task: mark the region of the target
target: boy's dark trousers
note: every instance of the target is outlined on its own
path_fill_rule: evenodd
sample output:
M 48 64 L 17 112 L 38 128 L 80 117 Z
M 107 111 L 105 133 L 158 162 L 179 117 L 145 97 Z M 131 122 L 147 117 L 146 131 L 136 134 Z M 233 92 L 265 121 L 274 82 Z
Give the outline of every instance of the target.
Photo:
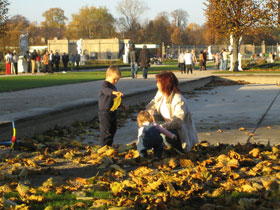
M 101 146 L 106 146 L 104 145 L 112 146 L 113 142 L 113 139 L 117 129 L 117 111 L 115 111 L 113 112 L 107 109 L 102 109 L 101 111 L 100 109 L 98 113 L 99 117 L 100 136 L 100 142 Z

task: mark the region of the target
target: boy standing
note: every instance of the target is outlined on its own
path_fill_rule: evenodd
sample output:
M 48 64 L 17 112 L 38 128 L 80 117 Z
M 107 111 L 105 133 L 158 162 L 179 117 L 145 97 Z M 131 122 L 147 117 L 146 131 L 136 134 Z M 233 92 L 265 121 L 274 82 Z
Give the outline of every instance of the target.
M 117 128 L 117 110 L 112 111 L 110 110 L 113 106 L 114 102 L 114 98 L 123 96 L 123 93 L 118 91 L 115 85 L 119 80 L 121 76 L 121 72 L 117 66 L 112 65 L 107 69 L 106 74 L 106 78 L 102 84 L 100 89 L 99 92 L 99 97 L 98 104 L 99 112 L 98 114 L 99 118 L 100 136 L 100 140 L 101 146 L 106 146 L 104 145 L 112 146 L 114 136 L 116 132 Z M 121 104 L 120 106 L 123 110 L 127 108 L 125 106 Z

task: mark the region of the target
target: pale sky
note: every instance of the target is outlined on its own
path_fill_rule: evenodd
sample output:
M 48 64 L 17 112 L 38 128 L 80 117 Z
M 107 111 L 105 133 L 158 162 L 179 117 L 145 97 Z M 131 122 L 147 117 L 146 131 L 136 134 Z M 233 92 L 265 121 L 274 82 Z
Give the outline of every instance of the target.
M 71 19 L 71 14 L 77 14 L 80 8 L 87 5 L 92 6 L 98 7 L 102 6 L 106 7 L 109 11 L 115 18 L 119 17 L 118 12 L 117 14 L 116 5 L 122 0 L 9 0 L 10 4 L 9 9 L 9 15 L 10 17 L 18 14 L 26 17 L 31 22 L 35 21 L 39 24 L 43 20 L 42 13 L 48 9 L 57 7 L 63 9 L 66 17 Z M 149 8 L 143 15 L 142 21 L 147 20 L 152 20 L 159 13 L 164 11 L 169 12 L 173 11 L 177 9 L 182 9 L 188 12 L 189 16 L 189 23 L 193 22 L 201 25 L 205 23 L 204 11 L 203 10 L 204 6 L 203 3 L 206 0 L 144 0 Z

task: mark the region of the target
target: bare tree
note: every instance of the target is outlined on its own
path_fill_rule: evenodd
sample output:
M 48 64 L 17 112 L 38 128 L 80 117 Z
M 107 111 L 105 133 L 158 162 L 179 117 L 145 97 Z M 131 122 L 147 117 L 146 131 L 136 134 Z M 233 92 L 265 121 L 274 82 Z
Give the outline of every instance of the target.
M 180 9 L 178 9 L 171 12 L 172 22 L 174 25 L 183 29 L 187 26 L 188 19 L 189 15 L 188 15 L 187 11 Z
M 7 28 L 8 12 L 8 7 L 10 4 L 8 0 L 0 0 L 0 36 L 3 36 L 6 32 Z
M 117 6 L 117 10 L 122 16 L 120 19 L 119 23 L 121 24 L 121 30 L 128 32 L 131 31 L 135 31 L 139 25 L 141 15 L 145 12 L 148 8 L 143 0 L 123 0 L 119 2 Z

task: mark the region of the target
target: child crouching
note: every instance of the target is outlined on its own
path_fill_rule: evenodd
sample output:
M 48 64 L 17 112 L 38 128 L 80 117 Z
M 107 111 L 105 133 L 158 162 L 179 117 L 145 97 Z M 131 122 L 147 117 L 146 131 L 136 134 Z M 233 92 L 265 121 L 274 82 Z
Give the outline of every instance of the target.
M 161 133 L 172 139 L 176 139 L 177 137 L 164 128 L 160 126 L 153 122 L 153 119 L 149 112 L 145 111 L 140 111 L 137 117 L 138 126 L 139 126 L 138 132 L 137 149 L 138 150 L 141 157 L 147 157 L 147 150 L 153 149 L 154 151 L 154 156 L 161 159 L 163 151 L 164 147 L 163 139 L 161 135 Z

